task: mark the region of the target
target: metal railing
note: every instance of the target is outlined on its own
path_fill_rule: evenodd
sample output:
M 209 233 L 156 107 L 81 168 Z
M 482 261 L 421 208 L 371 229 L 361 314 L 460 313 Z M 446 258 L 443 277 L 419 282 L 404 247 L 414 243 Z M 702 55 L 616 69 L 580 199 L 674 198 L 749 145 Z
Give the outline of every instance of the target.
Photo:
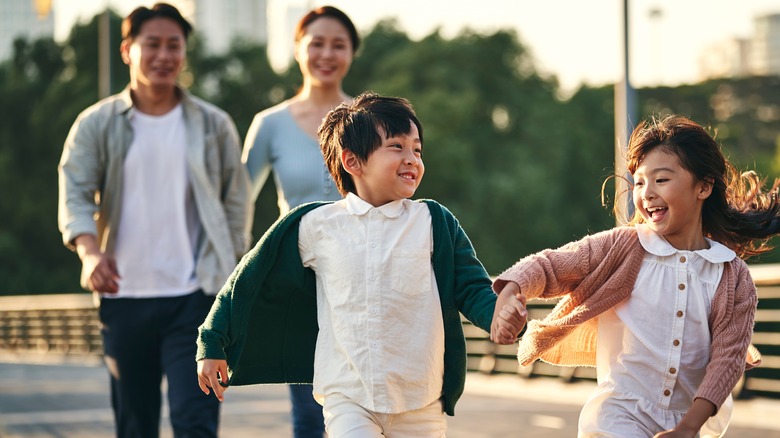
M 0 297 L 0 351 L 11 352 L 21 356 L 25 353 L 75 355 L 102 355 L 102 344 L 97 309 L 91 293 L 13 296 Z M 751 265 L 751 272 L 758 288 L 759 302 L 753 339 L 753 343 L 762 352 L 762 363 L 760 367 L 750 370 L 735 391 L 738 396 L 753 393 L 780 397 L 780 265 Z M 595 369 L 580 367 L 558 367 L 538 361 L 527 367 L 521 367 L 516 360 L 516 345 L 496 345 L 490 341 L 487 333 L 464 320 L 463 325 L 467 341 L 468 359 L 468 369 L 473 372 L 515 374 L 523 377 L 546 376 L 558 377 L 567 381 L 595 378 Z M 542 318 L 554 304 L 531 301 L 528 305 L 530 319 Z

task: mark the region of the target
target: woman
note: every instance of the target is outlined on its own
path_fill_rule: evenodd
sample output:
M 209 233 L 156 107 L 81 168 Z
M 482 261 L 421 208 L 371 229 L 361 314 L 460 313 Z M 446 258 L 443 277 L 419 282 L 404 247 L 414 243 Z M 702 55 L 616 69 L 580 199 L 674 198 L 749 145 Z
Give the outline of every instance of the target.
M 294 55 L 303 76 L 303 84 L 295 96 L 256 115 L 248 131 L 244 146 L 243 158 L 252 180 L 252 199 L 256 200 L 269 175 L 273 171 L 280 215 L 286 214 L 290 209 L 307 202 L 340 199 L 341 195 L 333 183 L 320 151 L 317 135 L 318 126 L 328 112 L 343 102 L 353 100 L 342 90 L 342 82 L 349 69 L 360 42 L 356 29 L 346 14 L 334 7 L 325 6 L 309 11 L 296 25 Z M 312 398 L 312 385 L 292 385 L 290 388 L 294 437 L 321 437 L 325 431 L 321 406 Z

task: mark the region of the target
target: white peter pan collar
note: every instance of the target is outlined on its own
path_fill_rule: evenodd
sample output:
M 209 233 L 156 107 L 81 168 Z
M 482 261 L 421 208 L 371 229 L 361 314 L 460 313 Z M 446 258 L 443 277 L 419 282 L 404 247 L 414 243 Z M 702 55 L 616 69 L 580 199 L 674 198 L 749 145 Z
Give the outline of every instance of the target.
M 405 211 L 405 199 L 395 200 L 378 207 L 373 206 L 352 192 L 349 192 L 345 198 L 346 207 L 348 212 L 351 214 L 361 216 L 369 213 L 369 211 L 374 210 L 378 211 L 388 218 L 397 218 Z
M 665 239 L 657 234 L 645 224 L 637 224 L 635 227 L 642 247 L 648 252 L 657 256 L 667 256 L 682 252 L 692 252 L 700 256 L 711 263 L 720 263 L 729 262 L 736 258 L 736 253 L 727 247 L 717 242 L 705 237 L 705 239 L 710 248 L 692 251 L 679 250 L 675 248 Z

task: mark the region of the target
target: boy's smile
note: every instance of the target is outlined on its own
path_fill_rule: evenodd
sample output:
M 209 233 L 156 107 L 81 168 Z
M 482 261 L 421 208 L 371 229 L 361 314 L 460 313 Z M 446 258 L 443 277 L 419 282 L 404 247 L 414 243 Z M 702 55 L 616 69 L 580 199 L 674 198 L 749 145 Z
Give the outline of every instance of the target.
M 401 135 L 394 137 L 384 138 L 380 147 L 371 154 L 366 161 L 356 165 L 356 171 L 353 176 L 359 197 L 376 207 L 380 206 L 392 201 L 412 197 L 420 183 L 424 174 L 425 169 L 422 158 L 422 145 L 416 125 L 410 121 L 411 128 L 408 135 Z M 382 138 L 384 133 L 379 129 Z

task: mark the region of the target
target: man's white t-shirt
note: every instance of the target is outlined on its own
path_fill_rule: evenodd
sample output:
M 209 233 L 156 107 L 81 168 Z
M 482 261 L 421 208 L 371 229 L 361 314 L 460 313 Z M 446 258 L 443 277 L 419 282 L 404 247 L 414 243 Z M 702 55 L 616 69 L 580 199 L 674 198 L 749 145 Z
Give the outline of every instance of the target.
M 185 295 L 199 289 L 195 273 L 195 250 L 201 228 L 189 179 L 186 152 L 186 133 L 182 107 L 178 104 L 172 111 L 160 116 L 152 116 L 135 111 L 131 119 L 134 137 L 124 161 L 121 195 L 121 212 L 117 235 L 115 255 L 119 276 L 119 293 L 102 295 L 107 298 L 137 298 L 170 297 Z

